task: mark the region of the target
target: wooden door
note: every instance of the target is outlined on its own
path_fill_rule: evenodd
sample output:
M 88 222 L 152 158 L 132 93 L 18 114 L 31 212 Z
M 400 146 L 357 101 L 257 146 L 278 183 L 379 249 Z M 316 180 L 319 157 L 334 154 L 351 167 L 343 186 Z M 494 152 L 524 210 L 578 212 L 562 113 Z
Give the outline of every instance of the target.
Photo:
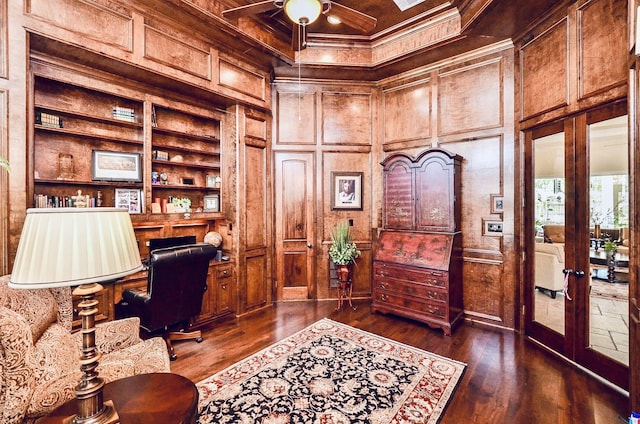
M 315 239 L 314 222 L 314 153 L 305 153 L 276 152 L 274 160 L 275 168 L 275 192 L 276 248 L 277 300 L 297 300 L 308 299 L 312 291 L 315 273 L 314 266 L 314 248 L 313 243 Z

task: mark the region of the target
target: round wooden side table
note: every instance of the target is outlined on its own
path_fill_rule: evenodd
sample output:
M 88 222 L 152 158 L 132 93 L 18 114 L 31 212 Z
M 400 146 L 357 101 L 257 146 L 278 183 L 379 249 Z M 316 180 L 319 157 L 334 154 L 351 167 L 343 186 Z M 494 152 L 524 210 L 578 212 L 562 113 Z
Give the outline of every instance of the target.
M 166 373 L 153 373 L 133 376 L 107 383 L 104 388 L 104 400 L 113 402 L 122 424 L 156 424 L 161 423 L 184 424 L 194 424 L 197 418 L 198 392 L 195 384 L 185 377 L 176 374 Z M 45 417 L 40 418 L 36 423 L 41 424 L 62 423 L 68 421 L 70 417 L 77 413 L 76 399 L 69 401 Z

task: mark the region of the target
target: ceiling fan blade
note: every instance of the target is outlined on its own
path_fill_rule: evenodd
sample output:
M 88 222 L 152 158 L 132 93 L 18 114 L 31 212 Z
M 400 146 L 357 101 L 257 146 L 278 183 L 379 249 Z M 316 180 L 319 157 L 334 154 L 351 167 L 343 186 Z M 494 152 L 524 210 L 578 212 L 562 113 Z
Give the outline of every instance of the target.
M 302 26 L 297 24 L 293 24 L 292 33 L 292 50 L 297 51 L 303 50 L 306 46 L 306 30 L 303 30 Z
M 274 4 L 274 0 L 264 0 L 259 2 L 230 9 L 226 10 L 222 12 L 223 17 L 233 19 L 250 16 L 269 11 L 269 10 L 276 9 L 276 5 Z
M 342 23 L 350 27 L 361 31 L 364 33 L 369 33 L 374 30 L 377 24 L 377 20 L 376 18 L 348 7 L 335 2 L 331 2 L 331 7 L 329 15 L 334 15 L 340 19 Z

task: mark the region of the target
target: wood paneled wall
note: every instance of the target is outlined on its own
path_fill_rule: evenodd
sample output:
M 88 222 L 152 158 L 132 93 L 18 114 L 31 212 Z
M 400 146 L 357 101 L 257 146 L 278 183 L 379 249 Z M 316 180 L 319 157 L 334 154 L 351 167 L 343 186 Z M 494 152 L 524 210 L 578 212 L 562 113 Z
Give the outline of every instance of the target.
M 317 152 L 317 232 L 322 248 L 317 250 L 316 279 L 318 283 L 315 297 L 319 299 L 336 297 L 335 291 L 328 290 L 330 231 L 340 219 L 353 219 L 353 234 L 363 253 L 355 270 L 354 295 L 370 295 L 371 267 L 373 250 L 381 223 L 382 168 L 379 164 L 386 155 L 397 150 L 414 154 L 432 146 L 438 146 L 464 156 L 462 186 L 464 264 L 463 269 L 465 312 L 472 319 L 510 328 L 515 326 L 518 280 L 513 270 L 517 268 L 518 255 L 514 249 L 514 102 L 514 74 L 513 51 L 510 44 L 501 44 L 481 57 L 466 57 L 424 70 L 410 72 L 410 76 L 400 76 L 369 86 L 344 83 L 304 84 L 303 92 L 297 92 L 297 81 L 276 81 L 273 102 L 277 118 L 273 150 Z M 331 172 L 364 171 L 363 211 L 331 211 Z M 488 236 L 483 230 L 484 220 L 505 221 L 502 237 Z M 492 194 L 504 196 L 505 210 L 501 213 L 491 213 Z
M 569 8 L 560 10 L 526 34 L 516 43 L 518 47 L 517 77 L 520 105 L 519 117 L 521 128 L 527 128 L 581 111 L 617 99 L 627 98 L 628 67 L 627 0 L 582 0 L 572 4 Z
M 315 252 L 315 287 L 311 287 L 310 298 L 324 299 L 336 297 L 338 292 L 329 288 L 330 263 L 327 252 L 331 241 L 330 232 L 340 220 L 352 220 L 351 233 L 359 248 L 363 253 L 354 272 L 354 297 L 370 295 L 372 252 L 372 216 L 374 192 L 371 181 L 380 159 L 373 147 L 377 132 L 377 110 L 378 96 L 374 87 L 366 84 L 304 83 L 300 86 L 297 81 L 276 81 L 273 92 L 274 113 L 276 120 L 273 144 L 273 150 L 277 152 L 314 152 L 314 166 L 315 204 L 310 206 L 314 208 L 315 222 L 315 233 L 317 239 L 313 241 Z M 331 172 L 363 172 L 363 210 L 331 210 Z M 280 215 L 276 207 L 275 219 L 286 219 Z
M 412 79 L 395 78 L 381 84 L 381 121 L 384 126 L 383 148 L 386 154 L 398 151 L 405 151 L 413 155 L 431 146 L 438 146 L 462 156 L 462 210 L 464 309 L 467 318 L 507 328 L 515 328 L 519 279 L 514 271 L 520 261 L 515 247 L 514 221 L 515 217 L 514 162 L 515 152 L 513 115 L 514 111 L 513 79 L 514 75 L 513 49 L 507 45 L 495 45 L 496 51 L 471 59 L 462 57 L 445 66 L 435 66 L 418 76 L 414 70 Z M 483 228 L 486 221 L 503 221 L 503 233 L 497 237 L 486 233 Z M 504 196 L 504 210 L 500 213 L 492 213 L 491 202 L 493 196 Z

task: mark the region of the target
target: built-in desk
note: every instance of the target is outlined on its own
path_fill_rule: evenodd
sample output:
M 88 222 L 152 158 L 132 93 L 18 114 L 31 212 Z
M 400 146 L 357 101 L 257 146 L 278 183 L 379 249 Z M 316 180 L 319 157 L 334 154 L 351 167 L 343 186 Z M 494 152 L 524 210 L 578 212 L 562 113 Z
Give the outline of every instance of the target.
M 235 280 L 233 274 L 233 262 L 227 261 L 214 261 L 210 261 L 209 272 L 207 278 L 207 289 L 204 295 L 201 312 L 193 321 L 192 326 L 201 326 L 221 317 L 235 312 Z M 111 284 L 103 284 L 104 290 L 96 295 L 98 302 L 96 318 L 96 322 L 114 320 L 114 305 L 122 299 L 122 293 L 128 289 L 136 289 L 145 290 L 147 286 L 147 271 L 142 271 L 126 277 Z M 73 298 L 74 311 L 73 328 L 81 328 L 81 320 L 77 313 L 76 306 L 80 299 L 78 296 Z

